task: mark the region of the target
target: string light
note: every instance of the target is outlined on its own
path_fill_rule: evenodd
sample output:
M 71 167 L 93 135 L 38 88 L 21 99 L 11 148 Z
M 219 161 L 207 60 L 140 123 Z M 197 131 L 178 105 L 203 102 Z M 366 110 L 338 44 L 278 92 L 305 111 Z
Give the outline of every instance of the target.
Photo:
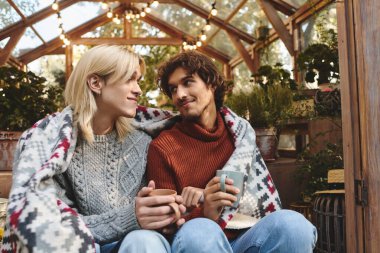
M 51 7 L 52 7 L 52 9 L 56 11 L 57 9 L 58 11 L 59 6 L 57 2 L 59 1 L 57 0 L 55 0 Z
M 106 15 L 108 18 L 112 18 L 113 16 L 112 10 L 110 6 Z
M 156 8 L 159 4 L 159 1 L 153 1 L 151 5 L 152 8 Z
M 105 10 L 109 8 L 109 5 L 108 4 L 103 2 L 102 4 L 101 2 L 101 8 Z
M 204 28 L 205 31 L 209 31 L 211 28 L 210 21 L 211 20 L 207 19 L 206 24 Z
M 212 5 L 211 15 L 214 16 L 216 16 L 218 12 L 216 8 L 216 0 Z
M 207 38 L 207 37 L 203 30 L 202 29 L 201 36 L 200 37 L 201 41 L 205 41 Z

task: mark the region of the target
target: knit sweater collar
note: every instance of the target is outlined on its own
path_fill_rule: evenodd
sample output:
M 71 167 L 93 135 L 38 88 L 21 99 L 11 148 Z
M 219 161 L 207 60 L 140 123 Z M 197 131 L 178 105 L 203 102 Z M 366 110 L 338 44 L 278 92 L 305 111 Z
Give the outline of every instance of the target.
M 94 142 L 112 142 L 116 140 L 117 136 L 116 130 L 112 130 L 111 132 L 103 135 L 98 135 L 94 134 Z
M 198 139 L 204 141 L 215 141 L 221 138 L 225 132 L 226 129 L 224 123 L 223 119 L 220 114 L 221 113 L 217 113 L 216 126 L 214 129 L 210 130 L 210 131 L 205 129 L 201 126 L 195 123 L 183 120 L 177 123 L 177 126 L 180 131 L 196 139 Z

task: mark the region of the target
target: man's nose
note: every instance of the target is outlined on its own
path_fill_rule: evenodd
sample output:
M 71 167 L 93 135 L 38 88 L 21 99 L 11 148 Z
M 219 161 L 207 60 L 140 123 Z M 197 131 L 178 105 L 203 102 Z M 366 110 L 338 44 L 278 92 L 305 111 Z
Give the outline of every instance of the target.
M 183 98 L 187 96 L 187 93 L 186 89 L 181 86 L 178 86 L 177 89 L 177 95 L 179 98 Z

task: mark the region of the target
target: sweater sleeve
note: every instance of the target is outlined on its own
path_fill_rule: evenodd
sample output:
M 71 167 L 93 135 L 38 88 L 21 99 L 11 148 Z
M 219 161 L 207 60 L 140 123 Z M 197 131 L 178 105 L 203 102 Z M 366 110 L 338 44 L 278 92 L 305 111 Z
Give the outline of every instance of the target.
M 157 144 L 153 141 L 150 146 L 148 151 L 147 164 L 147 177 L 148 181 L 153 180 L 157 189 L 160 188 L 171 189 L 176 190 L 179 195 L 181 189 L 178 189 L 174 172 L 171 165 L 170 158 Z
M 148 180 L 154 180 L 156 188 L 166 188 L 176 190 L 177 194 L 181 194 L 182 190 L 177 180 L 175 172 L 169 157 L 165 151 L 163 150 L 153 141 L 149 147 L 147 165 L 147 176 Z M 203 207 L 198 207 L 200 208 L 195 208 L 188 212 L 185 217 L 186 221 L 199 217 L 203 217 Z
M 79 212 L 75 202 L 74 196 L 68 187 L 68 183 L 63 174 L 61 174 L 54 177 L 55 185 L 58 198 L 75 210 L 77 212 L 91 232 L 94 237 L 96 242 L 101 244 L 116 241 L 128 233 L 134 230 L 140 229 L 135 213 L 135 200 L 125 206 L 108 211 L 100 214 L 92 215 L 83 215 Z

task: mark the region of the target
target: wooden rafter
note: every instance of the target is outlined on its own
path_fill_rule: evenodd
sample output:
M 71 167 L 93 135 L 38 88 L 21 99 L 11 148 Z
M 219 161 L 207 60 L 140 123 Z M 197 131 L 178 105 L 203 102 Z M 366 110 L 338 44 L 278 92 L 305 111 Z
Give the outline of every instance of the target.
M 294 14 L 296 12 L 297 8 L 290 4 L 282 0 L 269 0 L 269 1 L 273 6 L 275 9 L 279 11 L 288 16 L 290 16 Z
M 187 34 L 173 26 L 169 25 L 168 23 L 161 20 L 149 14 L 142 18 L 142 20 L 159 29 L 169 35 L 175 38 L 181 38 L 185 37 L 191 39 L 191 40 L 195 40 L 195 39 L 192 35 Z M 231 58 L 218 50 L 208 45 L 205 45 L 197 49 L 198 50 L 208 55 L 209 56 L 214 58 L 224 63 L 228 63 L 230 59 Z
M 4 65 L 8 60 L 11 55 L 12 51 L 15 47 L 20 39 L 24 33 L 26 29 L 25 26 L 24 28 L 19 30 L 12 35 L 2 51 L 1 55 L 0 56 L 0 66 Z
M 71 43 L 75 44 L 86 45 L 98 45 L 104 44 L 127 45 L 173 45 L 178 46 L 182 44 L 182 40 L 179 38 L 159 38 L 153 37 L 149 38 L 130 38 L 129 39 L 123 38 L 76 38 L 71 40 Z
M 22 19 L 22 20 L 26 21 L 26 17 L 25 16 L 17 6 L 12 0 L 7 0 L 8 2 L 19 15 Z M 44 45 L 45 43 L 45 42 L 41 35 L 40 35 L 32 25 L 30 25 L 30 27 L 37 36 L 43 43 Z
M 121 3 L 150 3 L 153 1 L 151 0 L 117 0 Z M 92 2 L 115 2 L 115 0 L 87 0 L 85 1 Z M 174 3 L 177 1 L 175 0 L 160 0 L 159 3 Z
M 55 11 L 49 6 L 36 13 L 28 17 L 9 26 L 0 31 L 0 40 L 1 40 L 7 37 L 10 37 L 12 34 L 20 29 L 30 26 L 46 18 L 55 13 Z M 77 2 L 79 2 L 76 0 L 63 0 L 59 2 L 60 10 L 62 10 L 68 7 Z
M 239 37 L 236 36 L 230 33 L 228 33 L 230 39 L 248 67 L 251 72 L 251 73 L 255 73 L 257 70 L 256 68 L 255 70 L 255 65 L 253 60 L 250 56 L 248 51 L 245 48 Z
M 290 54 L 290 55 L 294 56 L 294 49 L 293 40 L 292 36 L 287 29 L 287 28 L 273 6 L 269 1 L 265 0 L 259 0 L 258 2 L 269 20 L 273 26 L 273 27 L 285 45 Z
M 242 0 L 238 5 L 229 15 L 225 20 L 226 23 L 229 23 L 230 21 L 242 7 L 248 0 Z M 207 41 L 211 41 L 215 36 L 221 29 L 222 28 L 217 28 L 217 30 L 207 38 Z
M 238 37 L 250 44 L 254 44 L 255 40 L 252 36 L 245 32 L 244 32 L 237 28 L 227 23 L 223 20 L 217 17 L 213 17 L 210 19 L 210 23 L 211 22 L 224 30 L 229 33 L 233 34 Z M 182 7 L 186 8 L 187 9 L 197 15 L 207 20 L 209 13 L 202 8 L 186 0 L 177 0 L 176 3 Z
M 310 0 L 302 6 L 297 10 L 295 14 L 288 18 L 288 20 L 283 24 L 289 29 L 291 29 L 291 24 L 290 24 L 292 21 L 294 26 L 297 26 L 313 15 L 317 12 L 321 10 L 333 2 L 335 1 L 333 0 Z M 266 43 L 267 44 L 271 43 L 278 39 L 279 39 L 279 35 L 272 29 Z M 232 58 L 232 60 L 228 63 L 233 67 L 239 64 L 239 63 L 244 60 L 239 56 Z M 257 43 L 253 45 L 252 45 L 250 50 L 253 51 L 263 47 L 264 45 L 261 43 Z
M 53 51 L 62 46 L 62 41 L 58 38 L 51 41 L 32 50 L 19 57 L 20 61 L 26 64 L 40 57 Z M 79 37 L 89 31 L 91 31 L 97 27 L 105 24 L 109 22 L 109 18 L 104 14 L 90 20 L 83 24 L 68 32 L 67 33 L 67 37 L 70 39 Z M 114 9 L 114 13 L 120 15 L 124 12 L 125 9 L 124 6 L 120 6 Z

